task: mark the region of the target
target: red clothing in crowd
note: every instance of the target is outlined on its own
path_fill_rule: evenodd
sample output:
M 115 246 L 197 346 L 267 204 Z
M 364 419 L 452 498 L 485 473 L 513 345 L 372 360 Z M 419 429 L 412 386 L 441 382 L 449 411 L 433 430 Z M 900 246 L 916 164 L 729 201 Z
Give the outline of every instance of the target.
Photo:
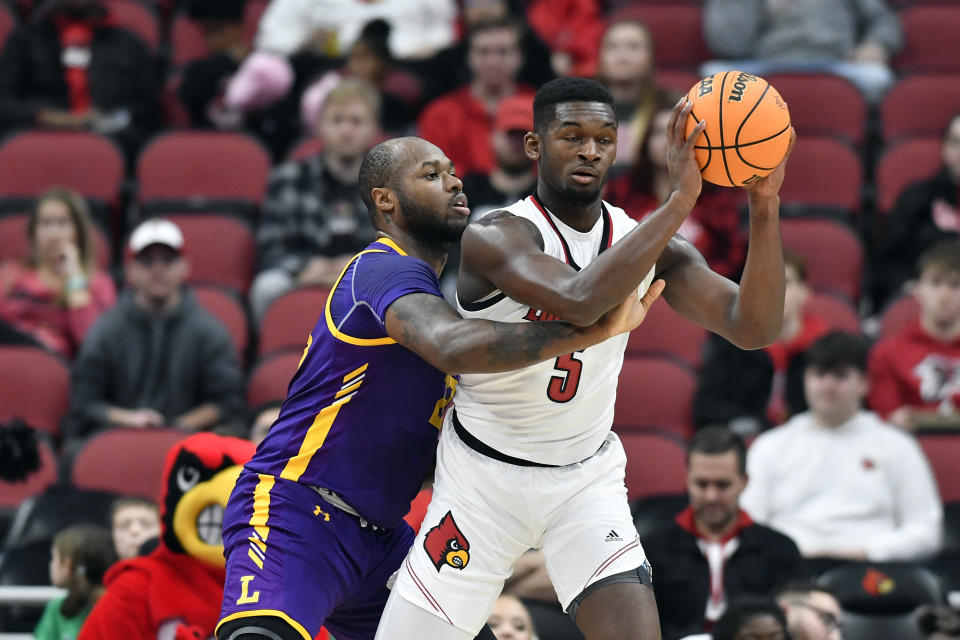
M 569 55 L 572 63 L 567 75 L 585 77 L 592 77 L 596 72 L 599 45 L 605 26 L 600 5 L 596 0 L 533 0 L 527 10 L 527 20 L 533 30 L 553 52 L 562 52 Z
M 868 399 L 870 407 L 884 418 L 901 406 L 923 409 L 935 410 L 945 402 L 951 403 L 955 411 L 960 411 L 960 338 L 950 342 L 942 342 L 929 335 L 917 320 L 913 325 L 898 334 L 882 340 L 873 347 L 868 364 L 868 374 L 870 389 Z
M 736 198 L 728 188 L 712 188 L 705 186 L 695 206 L 680 228 L 678 233 L 691 242 L 703 255 L 710 267 L 721 275 L 736 278 L 741 270 L 746 259 L 746 241 L 740 227 L 740 216 Z M 655 194 L 637 190 L 633 187 L 630 173 L 626 173 L 608 183 L 605 200 L 624 209 L 629 216 L 639 221 L 661 205 Z
M 112 281 L 105 272 L 97 271 L 91 277 L 88 284 L 90 299 L 85 306 L 70 308 L 64 303 L 59 292 L 50 289 L 35 270 L 18 263 L 8 263 L 0 271 L 0 318 L 18 330 L 32 337 L 49 348 L 69 358 L 76 353 L 85 335 L 102 313 L 114 305 L 116 301 L 116 291 Z
M 784 341 L 778 339 L 763 350 L 770 356 L 773 367 L 773 376 L 770 396 L 767 408 L 767 417 L 771 424 L 781 424 L 791 417 L 787 395 L 788 378 L 791 362 L 799 355 L 807 351 L 814 342 L 829 331 L 827 324 L 819 317 L 804 312 L 801 322 L 801 328 L 790 340 Z
M 489 173 L 496 166 L 490 139 L 493 128 L 494 114 L 489 114 L 484 105 L 472 95 L 470 88 L 466 86 L 436 99 L 425 108 L 418 121 L 419 135 L 439 147 L 453 162 L 458 175 L 463 176 L 469 173 Z M 528 90 L 524 89 L 518 93 L 533 95 Z

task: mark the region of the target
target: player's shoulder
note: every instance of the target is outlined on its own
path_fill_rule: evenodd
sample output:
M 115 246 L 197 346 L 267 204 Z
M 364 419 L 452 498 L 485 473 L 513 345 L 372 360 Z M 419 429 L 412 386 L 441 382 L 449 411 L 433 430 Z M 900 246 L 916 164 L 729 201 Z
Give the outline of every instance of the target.
M 469 225 L 464 233 L 462 243 L 464 247 L 477 243 L 486 245 L 505 246 L 506 241 L 512 243 L 520 238 L 533 240 L 542 250 L 543 242 L 541 234 L 535 223 L 508 207 L 508 208 L 493 210 Z

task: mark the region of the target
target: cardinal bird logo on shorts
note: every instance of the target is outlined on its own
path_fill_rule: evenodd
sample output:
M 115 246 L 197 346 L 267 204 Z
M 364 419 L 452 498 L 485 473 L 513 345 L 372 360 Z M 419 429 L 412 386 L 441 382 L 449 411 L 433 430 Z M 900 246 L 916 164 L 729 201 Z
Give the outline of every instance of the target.
M 449 510 L 440 521 L 438 525 L 430 529 L 427 533 L 424 540 L 424 548 L 438 572 L 445 565 L 461 570 L 465 568 L 469 561 L 469 550 L 470 544 L 459 529 L 453 518 L 452 514 Z

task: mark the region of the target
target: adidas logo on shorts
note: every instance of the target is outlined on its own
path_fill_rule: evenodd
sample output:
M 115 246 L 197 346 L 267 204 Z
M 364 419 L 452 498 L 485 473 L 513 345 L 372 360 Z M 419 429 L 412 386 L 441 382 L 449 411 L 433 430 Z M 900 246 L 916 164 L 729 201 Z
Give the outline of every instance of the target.
M 615 530 L 611 530 L 607 535 L 604 541 L 606 542 L 617 541 L 622 541 L 623 539 L 619 536 Z

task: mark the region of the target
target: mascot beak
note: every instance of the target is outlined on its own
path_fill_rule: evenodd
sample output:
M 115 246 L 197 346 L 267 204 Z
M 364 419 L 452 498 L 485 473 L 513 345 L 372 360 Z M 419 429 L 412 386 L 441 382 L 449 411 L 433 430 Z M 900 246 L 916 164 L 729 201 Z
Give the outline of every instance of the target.
M 186 553 L 208 564 L 221 568 L 225 566 L 225 560 L 223 554 L 222 525 L 225 506 L 242 468 L 238 465 L 222 470 L 209 480 L 198 484 L 184 494 L 177 504 L 174 514 L 173 523 L 174 531 Z

